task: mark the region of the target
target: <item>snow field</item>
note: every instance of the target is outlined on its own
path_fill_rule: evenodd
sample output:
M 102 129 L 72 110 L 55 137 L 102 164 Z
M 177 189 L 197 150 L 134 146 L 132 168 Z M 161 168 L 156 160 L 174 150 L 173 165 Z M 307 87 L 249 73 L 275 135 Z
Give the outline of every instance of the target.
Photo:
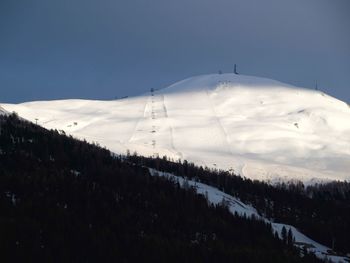
M 41 101 L 18 104 L 1 104 L 9 112 L 15 111 L 23 117 L 47 128 L 62 130 L 78 138 L 96 142 L 114 152 L 124 154 L 129 150 L 146 156 L 165 155 L 174 159 L 186 159 L 197 164 L 226 170 L 231 169 L 242 176 L 272 182 L 300 180 L 307 184 L 323 181 L 350 180 L 350 107 L 345 103 L 329 96 L 320 91 L 297 88 L 274 80 L 233 74 L 214 74 L 194 77 L 176 83 L 167 88 L 149 92 L 141 96 L 110 101 L 72 100 Z

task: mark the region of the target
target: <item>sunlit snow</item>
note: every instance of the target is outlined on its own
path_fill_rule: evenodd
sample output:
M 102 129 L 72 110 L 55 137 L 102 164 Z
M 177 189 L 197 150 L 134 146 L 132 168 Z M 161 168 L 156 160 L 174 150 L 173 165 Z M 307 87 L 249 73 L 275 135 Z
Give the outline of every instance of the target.
M 128 149 L 143 155 L 166 155 L 174 159 L 186 159 L 200 165 L 232 170 L 246 177 L 274 182 L 278 181 L 301 180 L 306 183 L 310 183 L 321 180 L 350 180 L 350 107 L 345 103 L 327 95 L 320 91 L 298 88 L 279 82 L 267 79 L 233 74 L 214 74 L 194 77 L 179 82 L 167 88 L 157 90 L 135 97 L 109 101 L 71 100 L 42 101 L 17 104 L 1 104 L 9 112 L 15 111 L 21 116 L 48 128 L 62 130 L 76 137 L 96 142 L 117 153 L 125 153 Z

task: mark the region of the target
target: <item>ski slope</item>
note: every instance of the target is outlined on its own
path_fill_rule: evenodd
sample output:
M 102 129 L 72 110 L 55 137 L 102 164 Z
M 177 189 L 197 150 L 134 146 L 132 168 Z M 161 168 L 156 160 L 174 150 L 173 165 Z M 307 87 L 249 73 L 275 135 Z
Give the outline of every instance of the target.
M 295 240 L 293 245 L 301 249 L 305 248 L 309 252 L 313 253 L 320 259 L 332 262 L 342 263 L 349 262 L 349 257 L 336 255 L 331 249 L 317 242 L 306 236 L 293 226 L 286 224 L 274 222 L 258 214 L 257 210 L 253 207 L 244 203 L 237 198 L 227 194 L 214 187 L 193 180 L 189 180 L 172 174 L 171 173 L 161 172 L 151 168 L 149 168 L 150 174 L 153 176 L 160 176 L 179 183 L 183 187 L 193 187 L 197 193 L 205 196 L 210 203 L 216 205 L 225 202 L 229 210 L 232 214 L 236 214 L 240 216 L 250 217 L 250 218 L 254 216 L 256 219 L 260 219 L 271 224 L 273 232 L 277 232 L 280 239 L 282 239 L 282 229 L 284 226 L 288 232 L 290 228 Z
M 233 74 L 213 74 L 198 76 L 181 81 L 169 87 L 135 97 L 112 101 L 78 100 L 37 101 L 18 104 L 2 104 L 3 108 L 10 112 L 15 111 L 21 116 L 50 129 L 64 130 L 68 134 L 98 143 L 117 153 L 124 153 L 128 150 L 144 155 L 166 155 L 174 159 L 186 159 L 200 165 L 233 170 L 242 176 L 271 182 L 300 180 L 307 184 L 326 180 L 350 180 L 350 107 L 345 103 L 319 91 L 297 88 L 274 80 Z
M 4 115 L 8 113 L 0 106 L 0 115 Z

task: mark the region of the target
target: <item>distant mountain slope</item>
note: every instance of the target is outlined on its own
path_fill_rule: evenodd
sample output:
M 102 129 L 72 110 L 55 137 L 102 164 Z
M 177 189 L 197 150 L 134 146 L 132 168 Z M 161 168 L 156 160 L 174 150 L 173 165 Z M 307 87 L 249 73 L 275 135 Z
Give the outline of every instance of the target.
M 272 181 L 287 180 L 301 180 L 307 183 L 319 180 L 339 180 L 350 179 L 350 107 L 345 103 L 318 91 L 298 88 L 272 80 L 233 74 L 217 74 L 194 77 L 181 81 L 167 88 L 151 92 L 142 96 L 112 101 L 65 100 L 22 103 L 17 105 L 3 104 L 4 108 L 10 111 L 16 111 L 21 116 L 48 128 L 60 129 L 72 135 L 92 141 L 96 141 L 115 152 L 125 153 L 127 149 L 146 155 L 166 155 L 175 159 L 187 159 L 197 164 L 226 169 L 232 169 L 237 173 L 250 178 Z

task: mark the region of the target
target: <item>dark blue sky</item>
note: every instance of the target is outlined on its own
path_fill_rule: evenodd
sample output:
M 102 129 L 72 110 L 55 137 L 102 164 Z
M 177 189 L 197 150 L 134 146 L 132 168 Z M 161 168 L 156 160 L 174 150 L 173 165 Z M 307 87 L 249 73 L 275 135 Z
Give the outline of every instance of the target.
M 262 76 L 301 86 L 313 88 L 317 79 L 321 90 L 350 103 L 350 0 L 151 0 L 0 0 L 0 102 L 9 102 L 65 98 L 85 98 L 108 99 L 118 96 L 135 95 L 147 91 L 151 88 L 161 88 L 192 75 L 216 72 L 220 69 L 225 72 L 232 72 L 234 62 L 242 74 Z

